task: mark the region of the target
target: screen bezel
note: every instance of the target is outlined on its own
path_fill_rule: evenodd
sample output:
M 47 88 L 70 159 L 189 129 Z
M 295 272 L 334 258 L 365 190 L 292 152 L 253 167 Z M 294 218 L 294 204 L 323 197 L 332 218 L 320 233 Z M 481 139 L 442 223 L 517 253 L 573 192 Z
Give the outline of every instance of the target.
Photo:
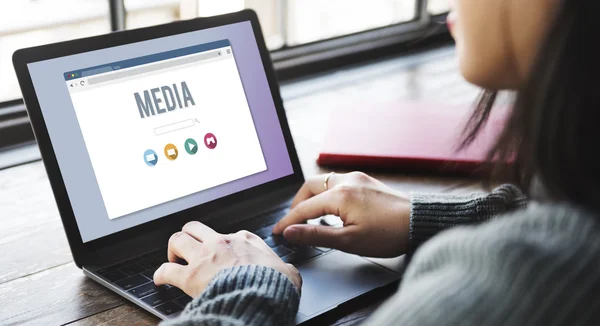
M 193 217 L 209 215 L 216 210 L 260 196 L 275 192 L 279 189 L 303 184 L 304 179 L 287 120 L 276 77 L 268 50 L 265 44 L 256 12 L 247 9 L 236 13 L 204 18 L 199 18 L 133 30 L 122 31 L 104 35 L 17 50 L 13 56 L 13 62 L 33 129 L 69 243 L 75 262 L 80 268 L 84 263 L 87 255 L 130 239 L 148 233 L 171 229 L 173 225 L 182 225 Z M 30 63 L 138 42 L 237 23 L 249 21 L 252 27 L 264 70 L 272 96 L 293 169 L 293 174 L 181 211 L 84 243 L 81 236 L 49 135 L 27 65 Z

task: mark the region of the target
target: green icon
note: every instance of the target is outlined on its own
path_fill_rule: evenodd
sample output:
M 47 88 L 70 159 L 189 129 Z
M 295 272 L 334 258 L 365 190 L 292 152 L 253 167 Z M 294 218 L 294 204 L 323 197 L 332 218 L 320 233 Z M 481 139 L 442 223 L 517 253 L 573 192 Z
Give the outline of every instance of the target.
M 196 154 L 198 150 L 198 146 L 196 141 L 194 139 L 190 138 L 185 141 L 185 146 L 184 144 L 185 149 L 188 154 L 192 155 Z

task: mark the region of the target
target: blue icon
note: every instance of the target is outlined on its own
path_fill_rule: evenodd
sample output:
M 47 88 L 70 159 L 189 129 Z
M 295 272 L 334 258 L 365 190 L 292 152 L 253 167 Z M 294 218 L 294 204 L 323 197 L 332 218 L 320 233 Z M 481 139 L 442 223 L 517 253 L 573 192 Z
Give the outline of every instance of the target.
M 144 152 L 144 159 L 145 163 L 149 166 L 154 166 L 156 165 L 158 160 L 158 156 L 154 150 L 150 149 L 149 149 Z

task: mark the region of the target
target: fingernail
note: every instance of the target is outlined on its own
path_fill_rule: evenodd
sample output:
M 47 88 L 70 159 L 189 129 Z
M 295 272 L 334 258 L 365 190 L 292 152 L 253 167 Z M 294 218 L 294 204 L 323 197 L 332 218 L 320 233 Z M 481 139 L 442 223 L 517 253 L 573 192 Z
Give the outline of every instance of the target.
M 299 238 L 299 234 L 300 232 L 298 228 L 293 226 L 290 226 L 284 230 L 284 237 L 287 239 L 293 240 L 297 240 Z
M 169 242 L 172 241 L 178 237 L 181 233 L 182 232 L 177 232 L 175 233 L 170 237 Z

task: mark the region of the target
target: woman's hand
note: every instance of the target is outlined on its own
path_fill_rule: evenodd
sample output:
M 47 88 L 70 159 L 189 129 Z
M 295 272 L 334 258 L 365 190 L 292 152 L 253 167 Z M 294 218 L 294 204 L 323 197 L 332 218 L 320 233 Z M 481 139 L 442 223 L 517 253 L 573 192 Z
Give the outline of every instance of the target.
M 246 231 L 240 231 L 234 234 L 224 235 L 216 232 L 200 222 L 188 222 L 181 231 L 172 235 L 168 244 L 168 263 L 164 263 L 154 274 L 154 281 L 156 285 L 170 284 L 179 288 L 192 297 L 196 297 L 200 295 L 219 271 L 230 267 L 242 265 L 259 265 L 273 268 L 287 276 L 300 292 L 302 281 L 301 277 L 298 271 L 293 265 L 284 263 L 269 247 L 264 241 L 257 236 Z M 179 264 L 180 260 L 185 260 L 187 265 Z
M 320 176 L 309 179 L 301 188 L 293 201 L 290 212 L 272 229 L 274 234 L 283 234 L 286 239 L 294 244 L 319 246 L 337 249 L 351 253 L 373 257 L 394 257 L 405 253 L 407 247 L 410 215 L 410 204 L 408 196 L 397 192 L 375 179 L 363 173 L 355 172 L 347 174 L 331 174 L 325 187 L 326 176 Z M 344 223 L 344 228 L 336 228 L 318 225 L 298 224 L 321 216 L 331 214 L 339 216 Z

